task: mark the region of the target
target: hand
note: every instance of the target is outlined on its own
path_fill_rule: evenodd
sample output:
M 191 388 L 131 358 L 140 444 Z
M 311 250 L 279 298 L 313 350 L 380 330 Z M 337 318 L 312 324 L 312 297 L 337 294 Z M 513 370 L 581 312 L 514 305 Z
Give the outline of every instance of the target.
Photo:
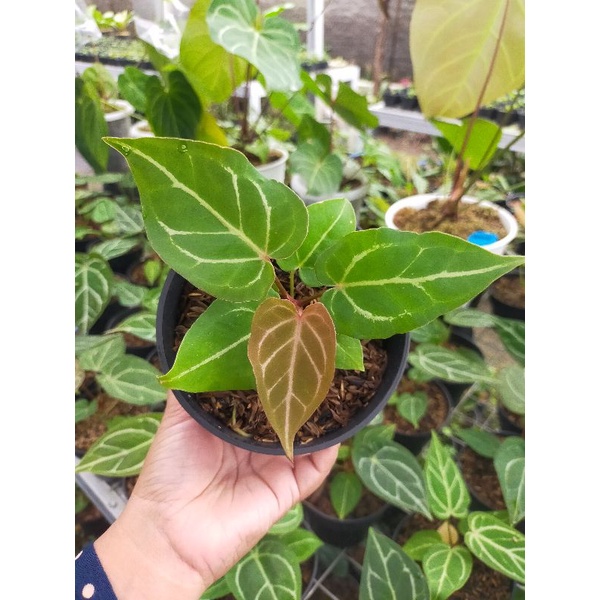
M 207 587 L 226 572 L 262 538 L 273 524 L 294 505 L 308 496 L 324 481 L 336 458 L 338 445 L 310 455 L 296 456 L 293 465 L 286 457 L 252 453 L 224 442 L 197 424 L 169 391 L 164 415 L 137 482 L 123 513 L 95 543 L 96 551 L 119 600 L 142 599 L 146 600 L 172 598 L 197 600 Z

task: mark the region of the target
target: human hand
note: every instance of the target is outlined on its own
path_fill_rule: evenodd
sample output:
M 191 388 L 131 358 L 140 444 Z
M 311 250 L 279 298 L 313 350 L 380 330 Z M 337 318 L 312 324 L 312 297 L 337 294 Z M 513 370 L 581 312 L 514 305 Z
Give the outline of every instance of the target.
M 137 482 L 124 511 L 115 522 L 95 543 L 96 551 L 119 600 L 133 598 L 146 600 L 172 598 L 197 600 L 205 589 L 244 556 L 291 507 L 311 494 L 324 480 L 336 459 L 338 446 L 308 455 L 296 456 L 293 465 L 286 457 L 253 453 L 224 442 L 198 425 L 169 392 L 164 415 Z

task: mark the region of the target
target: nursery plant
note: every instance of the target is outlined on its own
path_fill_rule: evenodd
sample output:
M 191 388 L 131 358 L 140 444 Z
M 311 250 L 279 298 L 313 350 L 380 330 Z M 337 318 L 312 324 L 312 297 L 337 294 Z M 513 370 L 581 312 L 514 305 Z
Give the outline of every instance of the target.
M 350 362 L 353 369 L 360 360 L 362 339 L 383 339 L 418 327 L 470 300 L 503 273 L 525 262 L 523 256 L 497 256 L 463 240 L 436 232 L 417 234 L 382 228 L 357 231 L 354 210 L 345 199 L 326 200 L 308 208 L 292 190 L 280 182 L 265 179 L 239 151 L 202 142 L 170 138 L 106 139 L 107 143 L 125 155 L 139 189 L 148 240 L 163 261 L 193 285 L 216 298 L 205 313 L 197 319 L 180 346 L 173 368 L 160 379 L 165 386 L 190 391 L 256 389 L 270 424 L 276 432 L 287 457 L 293 459 L 295 433 L 321 403 L 329 387 L 335 367 Z M 314 294 L 302 295 L 300 282 L 315 289 Z M 289 273 L 284 287 L 282 273 Z
M 471 574 L 474 556 L 492 569 L 519 583 L 525 583 L 525 536 L 510 524 L 505 514 L 488 512 L 470 511 L 470 495 L 450 449 L 434 432 L 425 456 L 424 468 L 415 462 L 404 466 L 403 485 L 412 492 L 412 511 L 437 524 L 437 529 L 425 528 L 414 533 L 402 546 L 383 534 L 370 529 L 361 579 L 360 600 L 399 597 L 415 600 L 445 599 L 464 586 Z M 397 469 L 403 468 L 403 457 L 400 445 L 392 441 L 392 431 L 379 426 L 370 432 L 371 451 L 381 462 L 380 471 L 387 467 Z M 511 461 L 502 461 L 507 470 Z

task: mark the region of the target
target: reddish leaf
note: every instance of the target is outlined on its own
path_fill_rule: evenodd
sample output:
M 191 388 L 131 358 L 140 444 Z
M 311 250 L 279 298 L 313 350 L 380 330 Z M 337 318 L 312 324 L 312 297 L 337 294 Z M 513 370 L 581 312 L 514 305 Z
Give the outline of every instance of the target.
M 288 300 L 269 298 L 260 305 L 253 318 L 248 350 L 248 355 L 256 378 L 258 394 L 269 422 L 277 434 L 288 458 L 293 461 L 293 446 L 295 434 L 308 419 L 324 399 L 332 381 L 334 372 L 336 341 L 334 325 L 326 308 L 320 303 L 315 303 L 301 310 Z

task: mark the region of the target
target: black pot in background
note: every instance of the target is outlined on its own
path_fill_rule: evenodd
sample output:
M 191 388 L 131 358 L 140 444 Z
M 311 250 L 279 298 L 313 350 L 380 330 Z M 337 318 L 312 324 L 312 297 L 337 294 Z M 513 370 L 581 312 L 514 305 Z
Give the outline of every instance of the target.
M 304 444 L 296 446 L 294 451 L 296 455 L 311 453 L 334 445 L 351 437 L 366 426 L 384 407 L 389 397 L 396 387 L 405 369 L 410 345 L 409 335 L 401 334 L 382 341 L 388 356 L 388 365 L 385 371 L 379 388 L 366 407 L 355 414 L 350 420 L 347 426 L 331 432 Z M 175 355 L 174 347 L 175 329 L 179 319 L 180 301 L 186 280 L 174 271 L 169 271 L 161 293 L 157 314 L 157 347 L 163 372 L 167 372 L 174 363 Z M 183 407 L 199 424 L 224 441 L 253 452 L 275 455 L 285 455 L 282 446 L 278 443 L 263 442 L 242 436 L 230 429 L 216 418 L 200 408 L 194 400 L 194 394 L 173 389 L 174 394 Z
M 406 110 L 416 111 L 419 108 L 417 96 L 413 96 L 409 97 L 406 90 L 401 90 L 400 95 L 400 107 Z
M 384 105 L 388 107 L 395 107 L 400 106 L 400 94 L 397 92 L 392 90 L 386 89 L 383 94 Z
M 478 116 L 485 119 L 493 121 L 497 120 L 496 119 L 496 109 L 491 107 L 482 107 L 479 111 Z
M 488 295 L 492 311 L 495 315 L 506 318 L 525 321 L 525 308 L 510 305 L 506 303 L 494 294 L 494 283 L 488 289 Z M 519 279 L 523 276 L 519 269 L 503 275 L 499 280 L 508 279 Z
M 152 350 L 156 350 L 156 343 L 142 339 L 128 334 L 124 335 L 126 344 L 126 352 L 143 358 L 147 358 Z M 108 331 L 116 326 L 126 318 L 140 312 L 141 308 L 137 307 L 127 308 L 121 307 L 121 309 L 117 311 L 107 320 L 105 331 Z M 140 342 L 136 343 L 131 343 L 132 338 Z
M 109 329 L 109 324 L 124 308 L 117 300 L 111 300 L 107 306 L 90 329 L 89 334 L 92 335 L 100 335 Z
M 126 275 L 129 269 L 140 260 L 142 253 L 142 247 L 137 247 L 122 255 L 108 260 L 111 269 L 115 274 Z M 89 243 L 86 249 L 87 252 L 93 252 L 94 246 L 98 244 L 101 240 L 94 240 Z

